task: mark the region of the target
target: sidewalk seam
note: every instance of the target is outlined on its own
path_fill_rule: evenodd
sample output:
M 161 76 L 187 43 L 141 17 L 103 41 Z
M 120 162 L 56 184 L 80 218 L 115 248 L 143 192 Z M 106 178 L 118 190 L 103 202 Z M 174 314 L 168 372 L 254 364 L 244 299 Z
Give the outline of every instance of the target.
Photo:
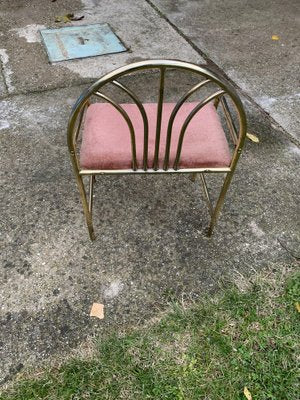
M 8 86 L 7 84 L 5 75 L 4 70 L 4 65 L 1 59 L 1 55 L 0 57 L 0 78 L 2 78 L 3 84 L 3 85 L 5 92 L 3 95 L 0 95 L 0 99 L 8 96 L 9 94 Z
M 206 61 L 208 65 L 213 67 L 217 72 L 225 77 L 242 95 L 246 99 L 253 105 L 263 112 L 274 126 L 279 130 L 294 144 L 298 147 L 300 147 L 300 141 L 292 135 L 284 128 L 263 108 L 247 93 L 242 89 L 213 61 L 209 57 L 206 53 L 205 53 L 186 35 L 160 10 L 151 0 L 145 0 L 146 3 L 155 10 L 155 12 L 171 26 L 191 47 Z
M 35 89 L 23 91 L 19 91 L 10 93 L 9 92 L 2 95 L 0 95 L 0 101 L 9 98 L 11 98 L 19 96 L 39 94 L 50 92 L 62 89 L 66 89 L 71 87 L 74 88 L 86 85 L 88 85 L 94 82 L 96 80 L 93 78 L 88 78 L 84 81 L 82 81 L 74 82 L 71 86 L 70 84 L 64 85 L 60 85 L 55 87 L 49 88 L 42 88 L 34 90 Z

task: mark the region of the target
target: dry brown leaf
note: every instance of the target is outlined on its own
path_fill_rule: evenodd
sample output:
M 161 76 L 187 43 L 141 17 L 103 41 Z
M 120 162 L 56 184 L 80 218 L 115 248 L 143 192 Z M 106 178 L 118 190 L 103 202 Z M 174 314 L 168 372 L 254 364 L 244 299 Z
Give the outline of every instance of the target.
M 60 16 L 56 16 L 55 18 L 55 22 L 62 22 L 66 23 L 71 21 L 72 19 L 73 17 L 74 19 L 74 14 L 72 13 L 71 13 L 64 15 Z
M 295 305 L 296 310 L 299 312 L 300 312 L 300 303 L 298 302 L 296 302 Z
M 246 135 L 247 138 L 253 142 L 258 143 L 259 143 L 259 138 L 254 134 L 247 132 Z
M 250 392 L 247 387 L 244 387 L 244 394 L 247 399 L 248 400 L 252 400 L 252 396 Z
M 55 22 L 62 22 L 67 23 L 73 21 L 79 21 L 83 19 L 84 17 L 84 15 L 80 16 L 74 16 L 74 14 L 72 13 L 68 13 L 68 14 L 60 16 L 56 16 L 55 18 Z
M 83 19 L 84 17 L 84 15 L 80 16 L 74 16 L 69 19 L 72 21 L 78 21 Z
M 90 316 L 92 316 L 96 317 L 100 319 L 103 319 L 104 317 L 104 305 L 102 304 L 97 303 L 93 303 L 90 313 Z
M 272 35 L 272 40 L 278 41 L 279 40 L 279 36 L 277 35 Z

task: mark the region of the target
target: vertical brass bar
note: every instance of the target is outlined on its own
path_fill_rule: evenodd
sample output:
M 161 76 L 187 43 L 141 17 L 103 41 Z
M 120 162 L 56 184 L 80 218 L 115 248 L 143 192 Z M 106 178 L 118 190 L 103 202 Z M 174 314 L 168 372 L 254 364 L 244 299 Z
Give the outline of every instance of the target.
M 91 240 L 95 240 L 95 236 L 92 221 L 92 216 L 90 212 L 89 211 L 89 207 L 87 199 L 86 191 L 84 185 L 82 177 L 79 173 L 78 163 L 76 155 L 74 151 L 72 151 L 70 155 L 71 155 L 71 159 L 73 166 L 78 186 L 79 190 L 84 213 L 86 219 L 86 223 L 88 228 L 89 234 Z
M 234 171 L 229 171 L 226 175 L 217 203 L 213 212 L 211 216 L 211 221 L 208 230 L 208 234 L 209 238 L 212 235 L 213 231 L 215 225 L 222 206 L 224 202 L 225 197 L 231 181 L 233 174 Z
M 246 117 L 243 109 L 241 104 L 241 106 L 237 107 L 239 115 L 240 127 L 239 142 L 238 142 L 233 155 L 230 167 L 231 171 L 227 173 L 216 205 L 211 219 L 210 225 L 208 229 L 208 236 L 210 237 L 212 234 L 219 214 L 223 204 L 228 189 L 235 171 L 239 158 L 241 154 L 245 139 L 247 127 Z
M 200 176 L 204 192 L 206 201 L 208 205 L 210 215 L 212 216 L 213 214 L 213 208 L 209 193 L 205 178 L 204 173 L 200 173 Z
M 233 142 L 236 146 L 238 136 L 236 127 L 231 115 L 226 99 L 224 97 L 221 99 L 222 109 L 223 107 L 225 117 L 230 134 Z
M 94 175 L 91 175 L 89 181 L 89 211 L 92 216 L 93 204 L 93 194 L 94 182 L 95 178 Z
M 230 167 L 231 171 L 227 173 L 216 205 L 211 219 L 210 225 L 208 229 L 208 236 L 210 237 L 212 234 L 219 214 L 223 204 L 228 189 L 235 171 L 239 158 L 241 154 L 245 139 L 247 127 L 246 117 L 243 109 L 241 105 L 236 105 L 239 115 L 240 128 L 239 139 L 234 152 L 231 163 Z
M 88 105 L 88 102 L 86 102 L 84 106 L 82 108 L 80 112 L 78 124 L 74 137 L 74 144 L 73 142 L 74 146 L 77 141 L 79 134 L 81 126 L 83 119 L 84 113 Z
M 153 166 L 153 170 L 157 170 L 159 166 L 159 151 L 160 143 L 161 125 L 162 113 L 163 105 L 164 87 L 165 71 L 165 67 L 160 67 L 160 79 L 159 94 L 158 101 L 157 116 L 156 129 L 155 148 Z

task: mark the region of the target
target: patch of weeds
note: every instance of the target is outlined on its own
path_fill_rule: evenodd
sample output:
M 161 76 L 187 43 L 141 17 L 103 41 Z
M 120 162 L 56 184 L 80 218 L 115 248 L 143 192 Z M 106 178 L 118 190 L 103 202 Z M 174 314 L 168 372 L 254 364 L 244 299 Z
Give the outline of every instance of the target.
M 7 391 L 0 396 L 0 400 L 25 400 L 29 399 L 66 400 L 130 399 L 225 400 L 246 400 L 243 391 L 246 385 L 255 400 L 295 400 L 299 398 L 299 313 L 294 304 L 300 301 L 300 273 L 287 274 L 283 282 L 283 274 L 277 272 L 258 278 L 241 288 L 234 285 L 213 298 L 207 297 L 186 307 L 175 303 L 169 312 L 164 314 L 161 320 L 122 336 L 112 336 L 100 342 L 95 357 L 89 360 L 75 359 L 56 369 L 45 371 L 41 378 L 20 379 Z

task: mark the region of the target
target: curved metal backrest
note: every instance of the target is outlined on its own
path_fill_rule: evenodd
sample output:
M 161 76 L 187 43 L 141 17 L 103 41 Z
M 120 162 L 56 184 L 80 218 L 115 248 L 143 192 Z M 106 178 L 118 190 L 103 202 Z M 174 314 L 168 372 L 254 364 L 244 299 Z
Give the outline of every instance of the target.
M 148 171 L 148 134 L 149 126 L 146 112 L 141 101 L 137 97 L 131 90 L 121 83 L 117 81 L 117 79 L 137 71 L 155 69 L 160 72 L 160 81 L 157 105 L 156 130 L 154 158 L 152 169 L 156 171 L 159 169 L 159 154 L 162 116 L 165 82 L 165 74 L 167 69 L 188 71 L 206 79 L 197 84 L 182 96 L 175 106 L 168 121 L 166 145 L 164 158 L 163 169 L 167 170 L 171 168 L 178 170 L 181 152 L 184 136 L 188 126 L 194 116 L 209 102 L 221 103 L 233 142 L 235 146 L 235 150 L 232 157 L 231 166 L 235 164 L 241 151 L 244 141 L 246 133 L 246 117 L 241 100 L 232 86 L 220 78 L 214 73 L 205 67 L 186 62 L 174 60 L 148 60 L 130 64 L 115 70 L 103 76 L 82 93 L 73 107 L 68 126 L 68 145 L 71 153 L 75 155 L 77 137 L 85 108 L 87 105 L 90 97 L 94 95 L 108 102 L 119 111 L 122 116 L 127 123 L 131 138 L 132 162 L 132 167 L 135 172 L 138 168 L 136 150 L 136 141 L 134 127 L 129 117 L 124 108 L 113 100 L 99 91 L 105 84 L 110 83 L 125 92 L 134 102 L 137 106 L 143 119 L 144 131 L 143 170 Z M 199 103 L 190 113 L 183 124 L 179 136 L 175 160 L 173 166 L 170 167 L 169 162 L 173 123 L 177 114 L 184 102 L 198 90 L 210 83 L 215 83 L 220 89 Z M 237 111 L 239 122 L 239 129 L 237 129 L 233 120 L 226 100 L 224 96 L 225 94 L 230 97 Z M 79 117 L 79 123 L 76 130 L 75 127 Z

